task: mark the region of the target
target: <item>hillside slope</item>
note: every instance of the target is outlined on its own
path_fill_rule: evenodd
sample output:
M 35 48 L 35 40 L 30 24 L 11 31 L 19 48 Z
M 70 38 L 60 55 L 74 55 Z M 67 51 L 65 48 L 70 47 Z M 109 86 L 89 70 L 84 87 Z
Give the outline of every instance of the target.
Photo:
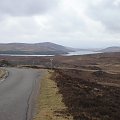
M 31 44 L 23 43 L 12 43 L 4 44 L 0 44 L 0 54 L 65 54 L 73 50 L 69 48 L 69 50 L 67 47 L 60 45 L 48 42 L 44 42 L 42 43 Z
M 120 52 L 120 47 L 110 47 L 100 50 L 100 52 Z

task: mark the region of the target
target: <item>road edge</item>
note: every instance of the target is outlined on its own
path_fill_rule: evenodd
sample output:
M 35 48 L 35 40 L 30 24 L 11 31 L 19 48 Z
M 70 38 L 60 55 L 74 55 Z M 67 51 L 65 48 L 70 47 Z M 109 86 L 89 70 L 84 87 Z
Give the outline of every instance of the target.
M 26 120 L 33 120 L 34 115 L 36 111 L 35 109 L 37 97 L 39 93 L 40 86 L 41 80 L 45 77 L 46 73 L 46 71 L 41 69 L 38 69 L 38 73 L 39 73 L 38 77 L 33 83 L 33 87 L 30 94 L 28 98 L 28 103 L 27 101 L 28 106 L 27 104 L 28 108 L 27 106 L 26 116 Z

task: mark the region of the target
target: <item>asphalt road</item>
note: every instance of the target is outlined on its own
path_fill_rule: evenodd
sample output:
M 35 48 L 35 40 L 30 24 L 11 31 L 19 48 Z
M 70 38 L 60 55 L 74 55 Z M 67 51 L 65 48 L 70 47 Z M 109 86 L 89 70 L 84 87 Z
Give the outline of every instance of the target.
M 23 69 L 11 68 L 7 68 L 8 72 L 9 70 L 9 75 L 4 82 L 0 83 L 0 120 L 31 120 L 33 103 L 35 99 L 34 98 L 37 91 L 38 83 L 40 79 L 42 73 L 39 72 L 41 71 L 30 69 Z

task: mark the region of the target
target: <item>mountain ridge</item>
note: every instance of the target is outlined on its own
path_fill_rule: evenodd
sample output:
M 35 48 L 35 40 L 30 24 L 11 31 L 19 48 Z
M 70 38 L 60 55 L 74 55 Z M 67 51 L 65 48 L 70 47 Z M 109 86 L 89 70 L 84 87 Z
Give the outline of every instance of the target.
M 0 54 L 67 54 L 69 52 L 73 51 L 73 49 L 68 47 L 67 47 L 57 44 L 49 42 L 43 42 L 41 43 L 0 43 Z
M 100 52 L 120 52 L 120 46 L 110 46 L 112 47 L 108 47 L 99 51 Z

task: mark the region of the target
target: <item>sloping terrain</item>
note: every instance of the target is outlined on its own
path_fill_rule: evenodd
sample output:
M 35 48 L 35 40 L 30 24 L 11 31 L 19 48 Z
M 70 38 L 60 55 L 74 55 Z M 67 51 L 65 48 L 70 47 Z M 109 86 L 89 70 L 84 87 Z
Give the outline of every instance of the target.
M 120 52 L 115 52 L 117 53 L 106 53 L 90 55 L 74 56 L 70 56 L 38 57 L 24 57 L 0 56 L 0 60 L 4 59 L 14 65 L 37 65 L 38 68 L 50 68 L 50 59 L 53 58 L 53 67 L 55 68 L 55 72 L 52 78 L 57 84 L 57 86 L 59 89 L 60 95 L 61 93 L 63 97 L 63 101 L 67 107 L 69 112 L 74 118 L 74 120 L 120 120 L 120 88 Z
M 62 100 L 62 95 L 57 92 L 59 91 L 57 86 L 55 82 L 56 81 L 51 80 L 51 77 L 53 73 L 52 71 L 47 72 L 46 70 L 46 74 L 45 79 L 44 77 L 40 83 L 40 87 L 41 86 L 39 91 L 40 91 L 39 93 L 37 102 L 36 107 L 36 114 L 34 115 L 34 119 L 32 120 L 74 120 L 71 118 L 73 117 L 68 114 L 65 113 L 67 113 L 67 109 L 65 105 Z
M 58 87 L 59 87 L 59 91 L 63 96 L 63 100 L 65 104 L 68 108 L 69 113 L 73 116 L 74 120 L 118 120 L 120 119 L 120 115 L 119 110 L 120 112 L 120 74 L 113 75 L 105 72 L 94 72 L 90 71 L 72 70 L 58 70 L 60 69 L 56 70 L 54 75 L 53 78 L 56 82 Z M 114 84 L 109 85 L 110 82 L 111 84 L 111 80 L 113 83 L 117 81 L 117 85 L 119 85 L 119 86 L 115 86 Z M 107 83 L 109 84 L 104 84 Z
M 46 42 L 42 43 L 31 44 L 23 43 L 12 43 L 4 44 L 0 44 L 0 54 L 63 54 L 68 52 L 73 51 L 71 47 L 71 49 L 64 46 L 48 42 Z
M 110 47 L 100 50 L 100 52 L 120 52 L 120 47 Z

